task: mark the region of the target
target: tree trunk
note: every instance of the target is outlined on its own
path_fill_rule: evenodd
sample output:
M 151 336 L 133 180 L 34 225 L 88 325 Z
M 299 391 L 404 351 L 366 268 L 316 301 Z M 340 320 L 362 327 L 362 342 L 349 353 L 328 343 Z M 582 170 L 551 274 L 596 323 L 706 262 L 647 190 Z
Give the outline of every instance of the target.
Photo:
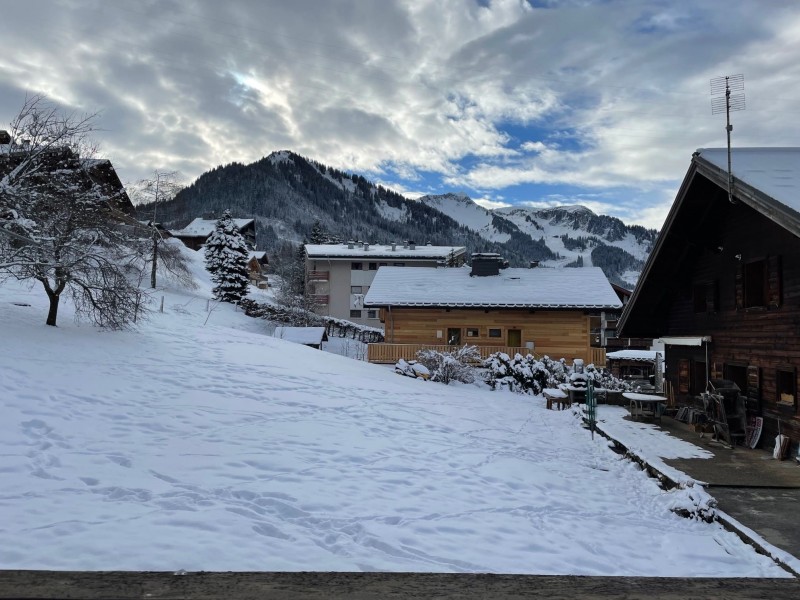
M 60 298 L 59 295 L 47 290 L 48 297 L 50 302 L 46 325 L 51 326 L 56 326 L 57 316 Z
M 152 260 L 151 281 L 151 288 L 156 289 L 156 274 L 157 270 L 158 248 L 158 232 L 154 227 L 153 250 Z

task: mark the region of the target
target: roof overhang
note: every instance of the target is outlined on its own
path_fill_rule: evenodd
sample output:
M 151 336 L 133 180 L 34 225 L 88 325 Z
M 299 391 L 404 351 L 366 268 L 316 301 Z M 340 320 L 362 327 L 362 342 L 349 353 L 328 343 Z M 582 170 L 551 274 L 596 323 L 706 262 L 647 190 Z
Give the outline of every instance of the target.
M 681 346 L 700 346 L 704 343 L 708 343 L 712 341 L 711 336 L 676 336 L 672 337 L 662 337 L 653 341 L 662 343 L 666 345 Z

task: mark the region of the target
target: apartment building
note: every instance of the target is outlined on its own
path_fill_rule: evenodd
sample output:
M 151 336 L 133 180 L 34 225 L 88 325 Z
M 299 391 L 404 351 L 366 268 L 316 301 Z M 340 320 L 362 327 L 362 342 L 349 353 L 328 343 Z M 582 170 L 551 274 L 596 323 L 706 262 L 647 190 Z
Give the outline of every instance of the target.
M 316 313 L 380 328 L 378 310 L 364 308 L 364 298 L 379 268 L 383 266 L 404 267 L 433 267 L 443 264 L 460 265 L 464 262 L 466 250 L 464 246 L 447 246 L 417 245 L 413 242 L 395 243 L 386 245 L 350 242 L 342 244 L 305 244 L 306 260 L 306 274 L 309 285 L 309 292 L 316 306 Z

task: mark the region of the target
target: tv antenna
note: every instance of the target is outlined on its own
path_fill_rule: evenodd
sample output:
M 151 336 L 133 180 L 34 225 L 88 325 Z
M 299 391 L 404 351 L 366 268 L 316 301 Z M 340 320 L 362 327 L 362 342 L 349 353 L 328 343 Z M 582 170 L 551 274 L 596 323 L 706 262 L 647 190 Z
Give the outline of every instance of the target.
M 718 95 L 724 92 L 724 97 L 712 98 L 711 102 L 712 114 L 718 114 L 724 111 L 726 116 L 727 150 L 728 168 L 728 192 L 729 202 L 734 204 L 732 191 L 733 185 L 733 180 L 731 162 L 731 132 L 733 127 L 730 122 L 730 111 L 745 110 L 744 80 L 743 73 L 731 76 L 718 77 L 710 80 L 710 90 L 712 96 Z M 731 91 L 739 91 L 743 93 L 731 95 Z

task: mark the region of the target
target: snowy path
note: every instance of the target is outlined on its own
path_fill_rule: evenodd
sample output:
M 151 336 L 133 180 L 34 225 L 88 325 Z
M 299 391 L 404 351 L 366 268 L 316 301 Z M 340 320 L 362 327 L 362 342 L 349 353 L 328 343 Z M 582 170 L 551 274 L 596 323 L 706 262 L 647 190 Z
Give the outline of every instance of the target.
M 0 379 L 2 383 L 0 439 L 0 568 L 135 570 L 360 570 L 686 576 L 786 576 L 783 571 L 717 525 L 688 521 L 668 511 L 674 492 L 665 493 L 635 465 L 613 453 L 599 435 L 593 442 L 570 411 L 546 411 L 541 400 L 463 386 L 445 386 L 398 377 L 386 369 L 290 344 L 258 333 L 264 324 L 221 306 L 204 327 L 206 303 L 169 295 L 165 315 L 157 315 L 137 332 L 105 333 L 72 324 L 65 313 L 58 329 L 44 327 L 41 297 L 16 288 L 0 288 Z M 10 300 L 30 302 L 33 307 L 14 306 Z

